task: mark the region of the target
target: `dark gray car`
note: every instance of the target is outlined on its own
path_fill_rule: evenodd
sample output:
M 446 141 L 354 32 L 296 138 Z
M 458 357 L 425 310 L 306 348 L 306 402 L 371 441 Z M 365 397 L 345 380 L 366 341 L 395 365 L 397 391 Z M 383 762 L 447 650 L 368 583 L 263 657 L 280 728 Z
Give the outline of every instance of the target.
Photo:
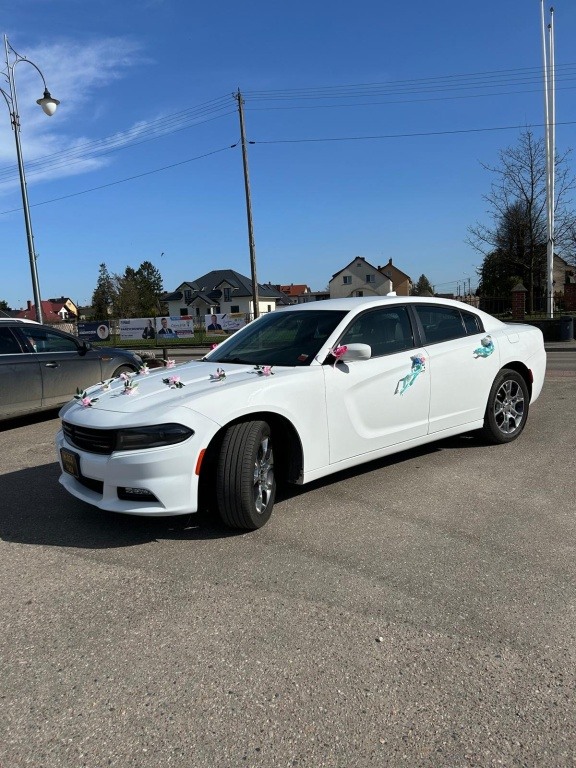
M 58 407 L 72 399 L 78 387 L 83 390 L 91 385 L 116 376 L 123 372 L 136 372 L 143 362 L 138 355 L 130 351 L 116 348 L 96 347 L 54 327 L 21 320 L 0 318 L 0 419 L 8 418 Z

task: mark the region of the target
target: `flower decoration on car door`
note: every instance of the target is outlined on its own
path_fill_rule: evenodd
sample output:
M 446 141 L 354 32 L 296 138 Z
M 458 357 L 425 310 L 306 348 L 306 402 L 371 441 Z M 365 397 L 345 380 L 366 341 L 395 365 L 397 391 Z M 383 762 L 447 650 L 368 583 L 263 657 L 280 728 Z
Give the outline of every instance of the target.
M 260 376 L 268 377 L 275 374 L 272 370 L 272 366 L 264 366 L 256 365 L 253 370 Z
M 486 358 L 491 355 L 494 351 L 495 347 L 491 336 L 488 335 L 481 339 L 481 346 L 479 348 L 475 349 L 473 354 L 476 359 L 480 357 Z
M 210 374 L 210 380 L 213 381 L 221 381 L 225 380 L 226 376 L 224 369 L 218 368 L 217 367 L 216 373 L 212 374 Z
M 422 354 L 418 354 L 411 357 L 412 364 L 410 372 L 399 381 L 395 390 L 395 394 L 403 395 L 406 390 L 411 386 L 420 374 L 425 371 L 425 359 Z

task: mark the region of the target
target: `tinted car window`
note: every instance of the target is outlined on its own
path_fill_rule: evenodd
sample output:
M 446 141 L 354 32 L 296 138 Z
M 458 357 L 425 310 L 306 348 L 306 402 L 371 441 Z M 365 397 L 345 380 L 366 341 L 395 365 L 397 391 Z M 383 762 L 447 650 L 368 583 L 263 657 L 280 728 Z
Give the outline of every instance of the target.
M 72 351 L 77 352 L 79 348 L 75 340 L 69 336 L 63 335 L 53 331 L 47 330 L 41 327 L 37 328 L 33 327 L 27 327 L 24 331 L 30 342 L 35 348 L 37 352 L 65 352 Z
M 356 318 L 340 340 L 340 344 L 345 345 L 353 343 L 361 343 L 368 344 L 372 351 L 372 357 L 376 357 L 413 348 L 414 340 L 412 329 L 406 307 L 398 306 L 369 311 Z
M 20 353 L 22 351 L 18 341 L 10 328 L 0 327 L 0 355 Z
M 465 327 L 468 334 L 473 334 L 480 333 L 484 331 L 483 324 L 478 316 L 469 312 L 461 312 Z
M 447 307 L 438 305 L 415 305 L 414 308 L 422 324 L 424 331 L 427 343 L 433 343 L 440 342 L 460 337 L 466 336 L 467 332 L 462 319 L 460 311 L 456 308 Z

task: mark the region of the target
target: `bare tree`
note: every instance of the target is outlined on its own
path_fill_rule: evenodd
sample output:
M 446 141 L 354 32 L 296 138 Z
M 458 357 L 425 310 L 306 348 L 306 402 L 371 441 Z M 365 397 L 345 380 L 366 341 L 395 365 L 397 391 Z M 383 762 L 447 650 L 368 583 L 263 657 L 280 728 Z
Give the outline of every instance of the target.
M 534 296 L 541 294 L 544 288 L 547 234 L 546 217 L 546 156 L 544 140 L 535 138 L 530 129 L 520 133 L 519 144 L 499 152 L 500 165 L 494 166 L 482 163 L 483 167 L 495 177 L 489 193 L 482 198 L 488 203 L 487 213 L 491 218 L 491 224 L 478 223 L 470 227 L 467 243 L 484 255 L 484 263 L 478 271 L 482 283 L 492 282 L 485 279 L 484 270 L 498 265 L 498 273 L 509 283 L 514 280 L 522 280 L 528 290 L 530 309 L 533 309 Z M 576 214 L 568 207 L 570 194 L 576 187 L 576 180 L 567 162 L 570 150 L 555 158 L 555 252 L 562 253 L 567 260 L 574 254 L 576 243 L 573 236 L 576 220 Z

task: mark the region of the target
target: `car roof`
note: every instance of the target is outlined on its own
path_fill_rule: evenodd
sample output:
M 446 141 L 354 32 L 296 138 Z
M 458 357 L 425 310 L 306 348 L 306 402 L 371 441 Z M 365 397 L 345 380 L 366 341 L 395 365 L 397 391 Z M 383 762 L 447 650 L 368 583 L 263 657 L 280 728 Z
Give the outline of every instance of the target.
M 24 318 L 20 318 L 0 317 L 0 324 L 16 323 L 17 324 L 39 324 L 38 322 L 33 320 Z
M 293 312 L 317 310 L 323 311 L 338 310 L 357 314 L 366 309 L 379 306 L 410 305 L 419 304 L 452 307 L 475 314 L 481 318 L 486 328 L 495 329 L 504 325 L 501 321 L 480 309 L 461 301 L 430 296 L 410 296 L 386 295 L 384 296 L 354 297 L 331 299 L 309 302 L 280 308 L 276 311 L 285 312 Z
M 393 295 L 337 298 L 303 303 L 285 307 L 280 311 L 300 311 L 308 309 L 331 310 L 343 310 L 348 311 L 360 309 L 376 305 L 389 305 L 413 303 L 436 304 L 446 306 L 453 306 L 462 309 L 470 309 L 479 311 L 474 307 L 456 300 L 432 297 L 406 296 L 401 296 Z

